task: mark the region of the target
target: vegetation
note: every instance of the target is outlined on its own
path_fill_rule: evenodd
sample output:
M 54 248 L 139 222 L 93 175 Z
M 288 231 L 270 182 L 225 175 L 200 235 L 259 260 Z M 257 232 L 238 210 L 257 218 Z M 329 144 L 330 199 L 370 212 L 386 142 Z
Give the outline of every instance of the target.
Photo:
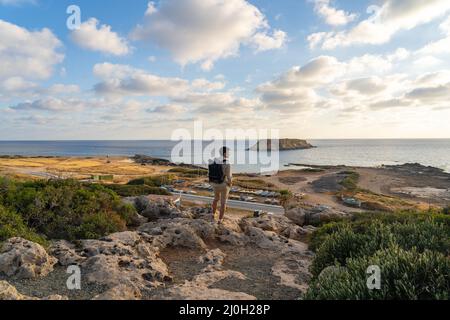
M 341 172 L 341 174 L 345 174 L 346 176 L 340 183 L 346 190 L 351 191 L 356 191 L 358 188 L 358 183 L 360 176 L 357 172 L 349 171 L 343 171 L 345 172 Z
M 44 238 L 38 235 L 25 224 L 21 216 L 15 212 L 0 205 L 0 242 L 1 242 L 13 237 L 21 237 L 29 240 L 35 242 L 46 245 Z
M 265 181 L 261 179 L 250 179 L 236 178 L 238 179 L 234 179 L 233 184 L 242 188 L 249 189 L 256 189 L 256 190 L 260 189 L 269 190 L 274 190 L 275 192 L 275 185 L 271 183 Z
M 364 213 L 355 215 L 350 221 L 343 221 L 330 223 L 318 229 L 312 236 L 310 248 L 317 252 L 311 267 L 313 281 L 305 298 L 310 299 L 448 299 L 450 291 L 450 262 L 448 257 L 450 253 L 450 217 L 442 214 L 434 213 L 427 214 L 416 212 L 400 212 L 392 214 L 381 213 L 375 214 Z M 382 281 L 381 290 L 369 290 L 366 285 L 367 277 L 366 269 L 372 265 L 377 265 L 381 268 Z
M 168 172 L 171 173 L 177 174 L 178 176 L 188 178 L 195 178 L 201 176 L 206 176 L 208 175 L 208 171 L 209 170 L 200 168 L 198 169 L 193 169 L 180 167 L 176 167 L 169 170 Z
M 164 175 L 154 176 L 144 177 L 132 180 L 128 182 L 128 185 L 135 185 L 139 186 L 144 185 L 152 187 L 160 187 L 166 184 L 170 184 L 176 177 L 174 175 L 170 174 L 168 175 Z
M 132 224 L 136 213 L 134 207 L 123 203 L 117 194 L 104 186 L 92 184 L 85 185 L 73 180 L 69 180 L 26 182 L 21 182 L 0 178 L 0 203 L 4 208 L 2 215 L 6 216 L 12 227 L 4 228 L 4 234 L 21 234 L 26 238 L 32 240 L 35 231 L 49 239 L 65 239 L 69 240 L 80 239 L 95 239 L 114 232 L 126 230 L 127 224 Z
M 105 187 L 112 190 L 122 197 L 129 197 L 145 195 L 153 194 L 158 195 L 171 195 L 168 191 L 159 187 L 154 187 L 146 185 L 129 185 L 113 184 L 105 185 Z

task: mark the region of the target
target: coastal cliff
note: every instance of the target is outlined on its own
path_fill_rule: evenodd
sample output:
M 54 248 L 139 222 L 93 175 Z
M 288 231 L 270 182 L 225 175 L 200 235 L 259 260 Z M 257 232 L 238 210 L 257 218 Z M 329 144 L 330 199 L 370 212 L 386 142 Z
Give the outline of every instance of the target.
M 300 150 L 314 148 L 314 146 L 313 146 L 305 140 L 297 139 L 280 139 L 279 142 L 279 148 L 277 148 L 281 151 L 296 150 Z M 266 150 L 271 151 L 272 149 L 272 140 L 260 140 L 259 142 L 249 149 L 249 150 L 254 151 Z

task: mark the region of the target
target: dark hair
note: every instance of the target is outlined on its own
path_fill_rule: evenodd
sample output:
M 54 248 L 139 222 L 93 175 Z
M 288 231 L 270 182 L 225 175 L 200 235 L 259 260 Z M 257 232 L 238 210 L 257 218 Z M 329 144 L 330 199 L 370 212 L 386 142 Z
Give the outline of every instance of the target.
M 221 151 L 221 155 L 224 156 L 228 155 L 228 151 L 229 149 L 225 146 L 223 147 L 222 147 L 220 151 Z

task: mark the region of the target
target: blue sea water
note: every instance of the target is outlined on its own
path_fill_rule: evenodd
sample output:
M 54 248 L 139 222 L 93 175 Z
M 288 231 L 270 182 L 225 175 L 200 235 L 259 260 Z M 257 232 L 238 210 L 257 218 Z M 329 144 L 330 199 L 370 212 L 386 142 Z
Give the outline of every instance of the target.
M 440 168 L 450 172 L 450 139 L 414 139 L 408 140 L 394 139 L 392 140 L 309 140 L 309 142 L 318 148 L 304 150 L 284 151 L 280 152 L 280 169 L 286 168 L 285 165 L 291 163 L 297 163 L 315 165 L 341 165 L 373 167 L 374 166 L 400 164 L 413 162 Z M 0 141 L 0 155 L 45 156 L 132 156 L 136 154 L 143 154 L 156 157 L 169 159 L 173 148 L 178 142 L 159 140 L 151 140 L 147 141 Z M 256 165 L 239 165 L 235 167 L 235 172 L 258 172 L 260 168 Z

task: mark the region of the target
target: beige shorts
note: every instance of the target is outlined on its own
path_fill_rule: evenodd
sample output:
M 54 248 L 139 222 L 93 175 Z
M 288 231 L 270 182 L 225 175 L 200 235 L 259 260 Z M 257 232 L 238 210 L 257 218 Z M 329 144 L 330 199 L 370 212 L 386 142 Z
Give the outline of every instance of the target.
M 226 204 L 230 190 L 230 188 L 226 183 L 218 184 L 212 183 L 211 186 L 213 187 L 215 200 L 220 200 L 222 204 Z

